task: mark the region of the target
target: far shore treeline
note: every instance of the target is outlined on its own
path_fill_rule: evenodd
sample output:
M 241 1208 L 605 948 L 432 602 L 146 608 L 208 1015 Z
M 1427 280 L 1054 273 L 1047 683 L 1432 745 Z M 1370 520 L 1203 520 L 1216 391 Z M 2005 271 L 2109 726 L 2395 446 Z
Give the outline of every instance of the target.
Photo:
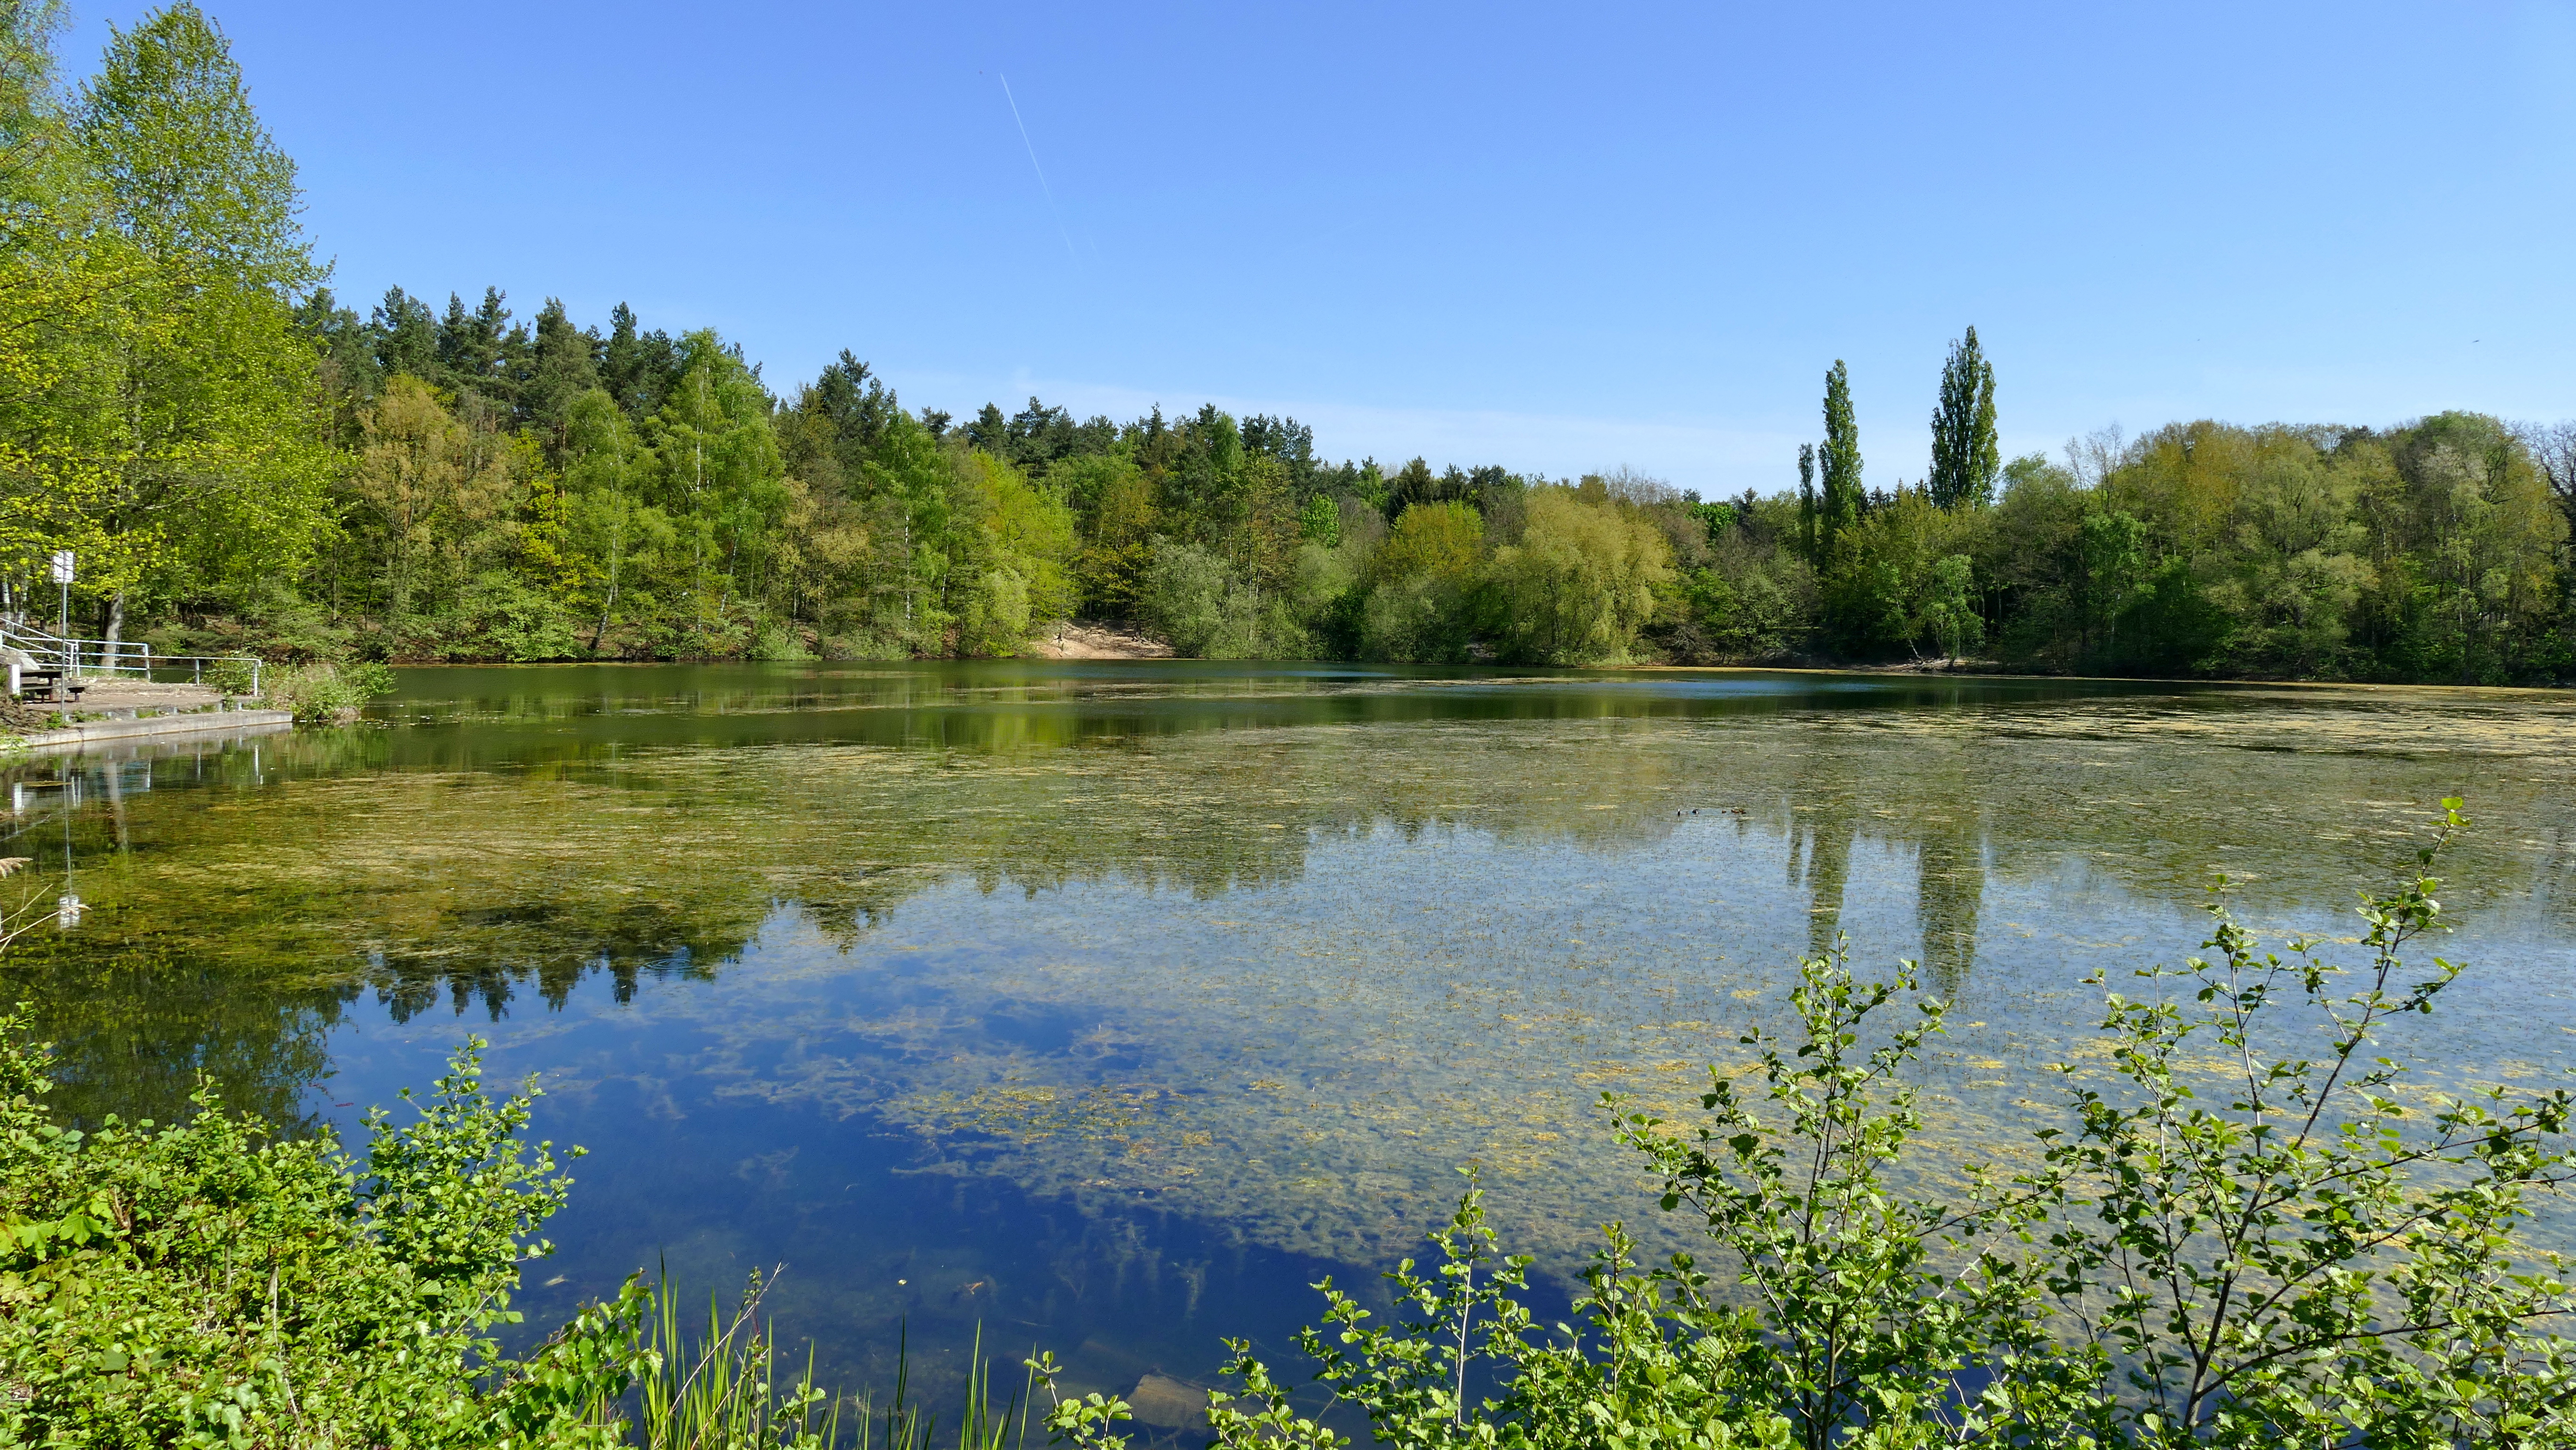
M 1984 660 L 2023 670 L 2453 682 L 2557 682 L 2576 674 L 2576 431 L 2453 411 L 2389 427 L 2183 422 L 2007 461 L 1996 448 L 1996 372 L 1969 329 L 1933 386 L 1933 456 L 1913 483 L 1893 459 L 1868 470 L 1843 364 L 1827 373 L 1820 436 L 1780 491 L 1711 502 L 1629 471 L 1558 480 L 1496 464 L 1328 462 L 1294 419 L 1198 411 L 1086 420 L 1036 400 L 963 418 L 906 406 L 854 351 L 784 390 L 715 331 L 650 329 L 624 305 L 587 326 L 551 298 L 523 319 L 496 288 L 438 305 L 397 288 L 363 307 L 336 296 L 299 227 L 295 167 L 263 131 L 219 28 L 185 2 L 116 33 L 94 78 L 66 89 L 52 55 L 59 5 L 8 6 L 0 83 L 0 606 L 53 605 L 42 562 L 58 547 L 77 551 L 76 632 L 176 649 L 251 648 L 286 659 L 469 660 L 1002 656 L 1067 618 L 1133 621 L 1192 656 L 1562 664 Z

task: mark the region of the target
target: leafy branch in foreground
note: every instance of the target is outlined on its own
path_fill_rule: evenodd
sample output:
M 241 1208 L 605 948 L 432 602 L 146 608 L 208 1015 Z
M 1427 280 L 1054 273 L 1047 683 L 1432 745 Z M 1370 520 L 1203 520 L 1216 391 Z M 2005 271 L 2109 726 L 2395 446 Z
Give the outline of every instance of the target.
M 2403 1060 L 2377 1052 L 2379 1035 L 2402 1018 L 2427 1015 L 2465 968 L 2440 956 L 2414 981 L 2401 953 L 2443 925 L 2431 864 L 2466 823 L 2454 798 L 2410 881 L 2361 905 L 2367 961 L 2351 969 L 2326 962 L 2319 939 L 2297 936 L 2273 954 L 2216 902 L 2209 958 L 2138 973 L 2152 984 L 2184 984 L 2190 1003 L 2109 995 L 2101 1030 L 2126 1089 L 2117 1098 L 2087 1086 L 2064 1064 L 2078 1125 L 2071 1134 L 2046 1129 L 2049 1169 L 2030 1177 L 2062 1210 L 2050 1236 L 2050 1285 L 2071 1321 L 2121 1364 L 2127 1422 L 2149 1439 L 2230 1443 L 2562 1444 L 2576 1429 L 2562 1403 L 2571 1384 L 2568 1344 L 2547 1327 L 2572 1307 L 2561 1256 L 2520 1246 L 2537 1195 L 2556 1196 L 2570 1183 L 2568 1091 L 2512 1092 L 2501 1084 L 2451 1095 L 2412 1087 Z
M 2554 1329 L 2573 1308 L 2561 1256 L 2522 1243 L 2540 1205 L 2570 1185 L 2570 1093 L 2489 1087 L 2448 1094 L 2415 1088 L 2379 1038 L 2405 1019 L 2426 1016 L 2464 968 L 2443 958 L 2410 971 L 2407 948 L 2444 925 L 2431 865 L 2467 822 L 2447 799 L 2434 838 L 2396 889 L 2362 900 L 2361 965 L 2337 966 L 2311 936 L 2268 953 L 2217 896 L 2207 957 L 2138 974 L 2155 985 L 2188 984 L 2183 1000 L 2108 995 L 2097 1042 L 2110 1082 L 2061 1063 L 2073 1126 L 2039 1130 L 2038 1167 L 2007 1178 L 1979 1169 L 1961 1203 L 1900 1192 L 1895 1171 L 1926 1122 L 1906 1073 L 1942 1026 L 1945 1003 L 1916 996 L 1913 962 L 1885 984 L 1856 981 L 1843 948 L 1802 963 L 1791 1040 L 1752 1032 L 1758 1093 L 1715 1068 L 1697 1120 L 1679 1125 L 1606 1099 L 1615 1132 L 1663 1178 L 1662 1208 L 1697 1213 L 1732 1282 L 1726 1291 L 1687 1254 L 1640 1273 L 1627 1232 L 1611 1224 L 1570 1323 L 1542 1333 L 1519 1300 L 1529 1260 L 1501 1255 L 1471 1183 L 1426 1275 L 1409 1259 L 1389 1276 L 1404 1322 L 1387 1329 L 1327 1279 L 1325 1323 L 1300 1337 L 1321 1394 L 1365 1413 L 1377 1441 L 1396 1446 L 1830 1447 L 2575 1447 L 2576 1352 Z M 1229 1341 L 1240 1394 L 1212 1394 L 1209 1424 L 1224 1446 L 1346 1444 L 1240 1341 Z M 1050 1422 L 1060 1439 L 1097 1450 L 1124 1444 L 1118 1400 L 1058 1398 Z M 1914 1019 L 1891 1031 L 1873 1019 L 1903 999 Z M 1043 1355 L 1031 1367 L 1053 1391 L 1057 1368 Z
M 1757 1400 L 1787 1417 L 1798 1445 L 1832 1445 L 1853 1425 L 1914 1426 L 1937 1441 L 2019 1440 L 2064 1429 L 2087 1367 L 2048 1339 L 2035 1267 L 2010 1251 L 2036 1214 L 2032 1198 L 1980 1193 L 1964 1206 L 1898 1195 L 1887 1178 L 1925 1122 L 1902 1070 L 1943 1027 L 1946 1003 L 1915 996 L 1916 1021 L 1863 1048 L 1872 1015 L 1916 988 L 1915 963 L 1904 962 L 1892 983 L 1856 983 L 1841 940 L 1829 955 L 1804 961 L 1791 1001 L 1801 1029 L 1794 1047 L 1758 1030 L 1740 1039 L 1757 1050 L 1762 1093 L 1748 1103 L 1727 1073 L 1713 1069 L 1701 1119 L 1686 1132 L 1647 1113 L 1618 1118 L 1619 1138 L 1644 1156 L 1664 1181 L 1661 1207 L 1696 1211 L 1748 1290 L 1762 1332 L 1749 1336 L 1743 1371 Z M 1974 1377 L 1985 1379 L 1978 1394 L 1962 1388 Z

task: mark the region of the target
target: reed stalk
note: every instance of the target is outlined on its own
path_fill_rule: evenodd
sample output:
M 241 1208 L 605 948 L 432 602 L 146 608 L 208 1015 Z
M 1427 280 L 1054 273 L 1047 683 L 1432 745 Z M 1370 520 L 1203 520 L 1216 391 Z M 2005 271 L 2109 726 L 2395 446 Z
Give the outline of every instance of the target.
M 817 1383 L 815 1350 L 809 1341 L 803 1363 L 789 1382 L 780 1378 L 774 1329 L 760 1308 L 779 1271 L 754 1273 L 730 1316 L 711 1292 L 701 1333 L 685 1335 L 682 1296 L 664 1271 L 655 1285 L 649 1326 L 650 1368 L 637 1385 L 632 1432 L 641 1450 L 933 1450 L 953 1443 L 955 1450 L 1026 1450 L 1030 1428 L 1033 1381 L 998 1403 L 979 1324 L 952 1438 L 941 1433 L 940 1414 L 919 1404 L 912 1394 L 908 1331 L 901 1332 L 892 1396 L 880 1406 L 870 1394 L 842 1395 Z

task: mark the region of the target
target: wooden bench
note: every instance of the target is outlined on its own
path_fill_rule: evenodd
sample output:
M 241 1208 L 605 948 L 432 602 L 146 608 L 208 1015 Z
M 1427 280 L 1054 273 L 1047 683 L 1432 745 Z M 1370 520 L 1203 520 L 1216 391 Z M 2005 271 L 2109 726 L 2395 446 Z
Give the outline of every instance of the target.
M 41 688 L 46 699 L 54 703 L 76 703 L 87 688 L 86 683 L 75 677 L 67 677 L 62 670 L 20 665 L 13 661 L 9 665 L 10 695 L 19 698 L 27 698 Z
M 76 703 L 89 686 L 79 678 L 66 678 L 61 672 L 41 670 L 24 674 L 21 678 L 22 690 L 38 686 L 45 688 L 48 699 L 58 703 Z

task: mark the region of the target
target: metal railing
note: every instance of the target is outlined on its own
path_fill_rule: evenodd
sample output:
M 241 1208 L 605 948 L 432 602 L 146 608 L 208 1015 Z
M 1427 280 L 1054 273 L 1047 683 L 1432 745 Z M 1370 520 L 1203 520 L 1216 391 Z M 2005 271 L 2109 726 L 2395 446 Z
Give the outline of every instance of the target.
M 249 666 L 251 696 L 259 695 L 263 661 L 248 655 L 204 656 L 154 654 L 147 642 L 68 639 L 17 621 L 0 619 L 0 645 L 26 654 L 39 669 L 56 671 L 69 680 L 133 678 L 147 681 L 184 674 L 190 683 L 202 683 L 208 667 L 230 662 Z M 19 665 L 13 660 L 8 671 L 11 694 L 18 693 Z

